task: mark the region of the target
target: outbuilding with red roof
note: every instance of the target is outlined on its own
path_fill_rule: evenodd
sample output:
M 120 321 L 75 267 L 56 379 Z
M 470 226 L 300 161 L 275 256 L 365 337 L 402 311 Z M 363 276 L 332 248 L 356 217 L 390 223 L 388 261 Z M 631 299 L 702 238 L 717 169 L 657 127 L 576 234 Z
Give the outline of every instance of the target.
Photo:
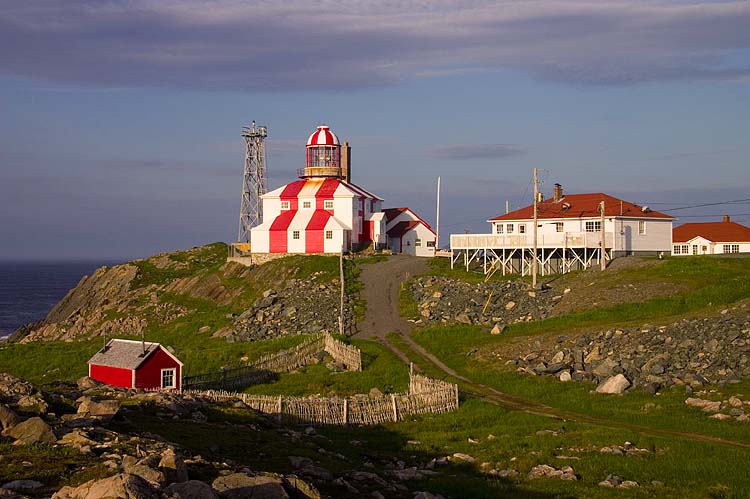
M 674 228 L 672 237 L 673 241 L 672 255 L 696 255 L 742 253 L 750 253 L 750 228 L 731 221 L 730 216 L 725 216 L 721 222 L 687 223 Z

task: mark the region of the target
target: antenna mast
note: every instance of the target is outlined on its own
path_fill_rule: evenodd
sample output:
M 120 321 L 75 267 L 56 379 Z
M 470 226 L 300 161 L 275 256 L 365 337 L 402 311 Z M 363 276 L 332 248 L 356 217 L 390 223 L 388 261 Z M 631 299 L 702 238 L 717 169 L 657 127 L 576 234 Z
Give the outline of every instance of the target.
M 238 242 L 250 242 L 250 229 L 262 223 L 262 203 L 260 197 L 266 193 L 266 169 L 265 146 L 264 142 L 267 135 L 267 128 L 263 126 L 257 126 L 254 120 L 250 127 L 243 127 L 242 133 L 246 146 L 243 179 L 242 197 L 239 223 Z

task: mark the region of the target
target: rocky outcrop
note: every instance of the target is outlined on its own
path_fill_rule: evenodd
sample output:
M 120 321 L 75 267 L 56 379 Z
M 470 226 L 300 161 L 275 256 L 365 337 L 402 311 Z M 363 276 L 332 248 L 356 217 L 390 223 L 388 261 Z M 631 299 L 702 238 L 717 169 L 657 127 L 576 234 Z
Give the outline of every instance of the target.
M 521 280 L 472 283 L 443 277 L 429 276 L 416 278 L 412 285 L 412 295 L 418 307 L 421 323 L 453 323 L 495 325 L 529 321 L 546 318 L 559 297 L 554 296 L 551 290 L 547 289 L 533 291 L 527 283 Z M 501 332 L 501 326 L 497 326 L 496 335 Z
M 618 384 L 625 385 L 625 381 L 653 393 L 664 387 L 685 386 L 694 389 L 712 383 L 731 383 L 750 377 L 750 314 L 744 306 L 731 310 L 724 310 L 719 316 L 696 319 L 684 319 L 665 326 L 656 327 L 649 325 L 608 330 L 571 337 L 559 336 L 554 341 L 543 345 L 537 339 L 529 339 L 524 353 L 507 362 L 518 365 L 521 371 L 537 375 L 553 375 L 562 379 L 562 373 L 567 373 L 574 380 L 601 383 L 608 379 L 618 377 Z
M 38 417 L 33 417 L 15 425 L 8 429 L 3 431 L 3 435 L 15 439 L 15 445 L 26 445 L 38 443 L 47 443 L 54 444 L 57 439 L 51 427 L 45 421 Z
M 333 331 L 338 329 L 340 290 L 338 280 L 320 282 L 314 278 L 307 280 L 289 279 L 282 288 L 266 290 L 249 308 L 239 315 L 231 326 L 215 334 L 215 336 L 224 336 L 230 341 L 252 341 L 299 334 L 316 333 L 324 330 Z M 353 324 L 353 314 L 346 296 L 345 305 L 346 323 Z

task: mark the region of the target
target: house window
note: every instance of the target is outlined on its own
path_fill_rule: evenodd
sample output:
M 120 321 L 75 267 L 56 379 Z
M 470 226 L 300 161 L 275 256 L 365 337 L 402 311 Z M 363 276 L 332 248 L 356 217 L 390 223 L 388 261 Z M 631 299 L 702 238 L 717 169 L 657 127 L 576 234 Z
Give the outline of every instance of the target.
M 739 244 L 727 244 L 723 245 L 723 252 L 726 253 L 739 253 Z
M 507 224 L 506 227 L 506 233 L 510 234 L 514 232 L 514 224 Z
M 495 224 L 496 233 L 499 234 L 503 234 L 504 230 L 503 231 L 504 227 L 503 224 Z
M 689 245 L 682 245 L 682 254 L 689 254 Z
M 326 230 L 325 233 L 325 237 L 328 241 L 329 240 L 333 239 L 333 231 L 331 230 Z
M 281 208 L 282 210 L 286 210 L 290 209 L 290 202 L 288 201 L 281 201 Z
M 415 238 L 415 247 L 421 247 L 421 239 L 417 238 L 416 240 Z
M 303 201 L 302 206 L 304 209 L 308 209 L 311 208 L 311 201 Z
M 597 232 L 601 231 L 601 221 L 586 221 L 585 224 L 585 228 L 586 232 Z
M 693 255 L 697 255 L 698 253 L 698 245 L 692 245 L 692 253 Z
M 435 241 L 427 241 L 426 245 L 428 249 L 429 248 L 434 248 L 435 246 Z
M 673 250 L 673 254 L 677 255 L 681 253 L 681 246 L 679 245 L 674 245 Z
M 522 234 L 526 232 L 526 225 L 524 224 L 519 224 L 518 228 L 520 233 Z
M 556 232 L 560 233 L 563 232 L 564 223 L 562 222 L 555 222 L 555 228 Z
M 332 210 L 334 209 L 334 205 L 333 200 L 325 200 L 324 203 L 324 209 L 327 210 Z
M 292 236 L 294 240 L 299 240 L 300 238 L 300 231 L 296 230 L 294 232 L 293 230 Z
M 176 370 L 175 368 L 171 368 L 167 369 L 161 369 L 161 388 L 176 388 L 175 378 Z
M 644 235 L 646 234 L 646 230 L 645 221 L 641 220 L 638 223 L 638 231 L 639 235 Z

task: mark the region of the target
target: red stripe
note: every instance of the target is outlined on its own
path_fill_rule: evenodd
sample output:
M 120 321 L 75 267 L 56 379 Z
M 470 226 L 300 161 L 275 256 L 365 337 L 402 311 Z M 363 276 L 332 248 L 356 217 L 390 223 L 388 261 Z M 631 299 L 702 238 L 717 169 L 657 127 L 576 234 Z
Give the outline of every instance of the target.
M 284 189 L 280 195 L 280 200 L 286 200 L 290 201 L 290 210 L 298 210 L 298 194 L 303 188 L 306 182 L 305 180 L 298 180 L 286 185 Z
M 324 253 L 324 234 L 326 225 L 331 216 L 330 212 L 323 210 L 316 210 L 307 225 L 305 233 L 305 253 Z
M 316 200 L 316 210 L 321 210 L 325 209 L 325 200 L 333 200 L 334 194 L 340 183 L 339 179 L 331 178 L 326 178 L 323 182 L 315 194 Z M 328 210 L 331 212 L 334 210 Z
M 297 212 L 295 209 L 283 212 L 274 219 L 269 230 L 269 252 L 274 253 L 286 253 L 288 248 L 288 229 Z

